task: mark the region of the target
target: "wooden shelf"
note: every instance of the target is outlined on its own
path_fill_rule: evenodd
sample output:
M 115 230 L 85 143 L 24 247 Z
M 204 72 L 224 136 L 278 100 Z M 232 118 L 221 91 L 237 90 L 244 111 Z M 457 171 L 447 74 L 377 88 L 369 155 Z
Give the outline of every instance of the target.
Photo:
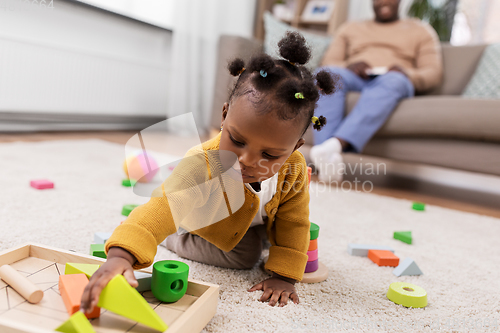
M 320 21 L 302 20 L 301 17 L 304 10 L 309 0 L 295 0 L 295 10 L 293 19 L 289 20 L 281 20 L 293 27 L 301 29 L 306 27 L 310 31 L 316 31 L 321 34 L 333 35 L 340 25 L 346 21 L 348 14 L 349 0 L 334 0 L 334 7 L 332 15 L 329 21 L 324 22 Z M 263 16 L 264 12 L 268 11 L 272 12 L 272 8 L 276 1 L 277 0 L 259 0 L 258 2 L 256 26 L 255 29 L 255 38 L 263 41 L 265 34 Z

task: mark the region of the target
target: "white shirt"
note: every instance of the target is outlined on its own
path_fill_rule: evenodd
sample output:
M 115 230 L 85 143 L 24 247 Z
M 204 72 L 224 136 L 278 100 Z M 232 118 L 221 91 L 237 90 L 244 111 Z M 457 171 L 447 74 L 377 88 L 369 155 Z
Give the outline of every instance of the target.
M 259 197 L 259 209 L 250 226 L 251 227 L 258 225 L 264 224 L 264 218 L 268 216 L 264 208 L 264 207 L 272 198 L 276 194 L 277 190 L 278 180 L 278 173 L 272 176 L 272 177 L 261 182 L 261 190 L 258 192 L 255 191 L 249 183 L 245 183 L 245 186 L 253 193 Z

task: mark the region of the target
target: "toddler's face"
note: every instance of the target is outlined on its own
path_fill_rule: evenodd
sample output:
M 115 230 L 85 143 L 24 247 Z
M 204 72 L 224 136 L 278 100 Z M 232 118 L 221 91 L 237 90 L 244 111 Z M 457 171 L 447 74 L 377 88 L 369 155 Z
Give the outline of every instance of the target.
M 244 183 L 251 183 L 266 180 L 278 172 L 281 167 L 294 150 L 300 147 L 305 142 L 301 137 L 301 129 L 294 120 L 280 120 L 272 111 L 265 114 L 258 114 L 253 104 L 248 100 L 247 96 L 243 95 L 234 99 L 230 105 L 225 104 L 223 111 L 223 127 L 219 149 L 233 152 L 237 156 Z

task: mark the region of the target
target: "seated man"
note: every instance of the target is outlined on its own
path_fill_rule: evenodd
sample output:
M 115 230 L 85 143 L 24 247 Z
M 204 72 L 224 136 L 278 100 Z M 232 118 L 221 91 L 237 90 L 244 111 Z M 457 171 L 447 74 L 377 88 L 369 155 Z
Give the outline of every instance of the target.
M 321 95 L 315 115 L 324 115 L 328 120 L 322 131 L 314 131 L 315 146 L 311 150 L 311 158 L 319 173 L 319 179 L 323 181 L 341 181 L 344 169 L 341 153 L 347 151 L 361 152 L 366 144 L 388 118 L 401 99 L 412 97 L 415 91 L 421 92 L 431 89 L 440 83 L 442 75 L 442 60 L 438 36 L 430 25 L 415 19 L 400 20 L 398 13 L 400 0 L 372 0 L 376 19 L 359 22 L 349 22 L 340 27 L 322 62 L 323 68 L 339 76 L 339 89 L 334 95 Z M 349 91 L 361 91 L 361 96 L 351 113 L 344 118 L 345 95 Z

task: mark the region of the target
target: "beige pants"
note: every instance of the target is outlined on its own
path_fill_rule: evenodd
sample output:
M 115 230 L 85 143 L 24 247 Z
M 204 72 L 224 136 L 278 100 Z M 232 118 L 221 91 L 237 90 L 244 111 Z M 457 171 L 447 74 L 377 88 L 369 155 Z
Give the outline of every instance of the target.
M 198 236 L 188 233 L 180 235 L 176 234 L 170 235 L 162 244 L 169 250 L 175 253 L 180 257 L 207 264 L 220 267 L 238 269 L 252 269 L 261 257 L 261 253 L 264 247 L 269 246 L 264 225 L 259 225 L 250 228 L 239 243 L 230 252 L 225 252 L 209 242 Z

